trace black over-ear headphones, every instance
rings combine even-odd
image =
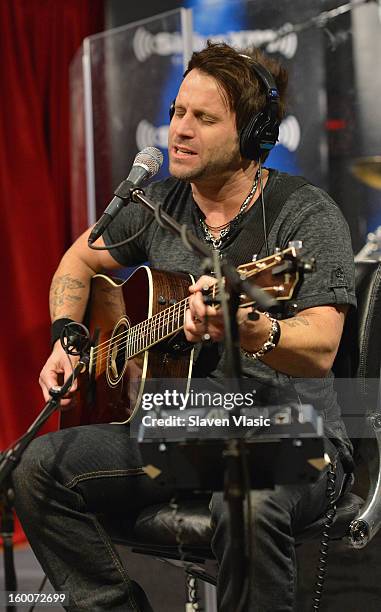
[[[263,66],[246,55],[241,56],[250,59],[250,64],[256,75],[264,85],[266,96],[266,104],[263,110],[258,113],[251,118],[246,126],[244,126],[239,135],[240,143],[240,152],[242,157],[248,159],[256,160],[260,159],[264,160],[270,151],[275,145],[278,139],[279,131],[279,121],[278,117],[279,99],[279,93],[274,79],[271,73]],[[169,116],[171,121],[175,111],[175,105],[176,99],[171,104],[169,111]],[[185,72],[184,77],[186,76],[187,72]]]

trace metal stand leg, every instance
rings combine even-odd
[[[13,490],[4,483],[4,490],[0,492],[0,543],[3,542],[4,574],[4,586],[6,592],[17,591],[17,580],[14,561],[13,539],[14,531],[13,502],[14,496]],[[7,605],[5,610],[8,612],[16,612],[17,608]]]
[[[204,582],[205,609],[205,612],[217,612],[217,606],[216,587],[208,582]]]

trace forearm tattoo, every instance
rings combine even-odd
[[[63,314],[62,309],[65,305],[68,306],[80,302],[83,298],[80,290],[85,289],[86,285],[82,281],[67,274],[56,278],[55,278],[52,283],[50,290],[50,303],[53,319],[59,316],[70,316],[68,313]]]
[[[299,316],[300,317],[296,317],[282,321],[282,323],[288,326],[293,328],[303,326],[310,326],[310,322],[308,318],[307,317]]]

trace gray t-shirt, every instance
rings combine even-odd
[[[356,305],[354,285],[354,263],[348,226],[336,204],[324,191],[308,183],[294,191],[286,200],[268,235],[269,252],[274,253],[276,246],[284,250],[291,240],[303,240],[303,258],[315,257],[317,271],[305,275],[296,298],[299,310],[320,305],[339,304]],[[346,436],[333,386],[333,375],[317,379],[299,380],[274,370],[261,361],[242,358],[243,378],[252,378],[280,391],[293,387],[303,402],[310,403],[323,414],[326,433],[337,443],[346,466],[350,466],[350,444]],[[148,261],[153,268],[177,272],[187,272],[198,278],[201,273],[201,258],[185,248],[181,239],[153,222],[136,240],[110,252],[119,263],[125,266],[137,265]],[[190,184],[170,178],[163,181],[151,183],[145,190],[146,196],[156,203],[161,203],[164,210],[174,217],[179,223],[185,224],[201,239],[205,238],[199,221],[201,213],[193,199]],[[131,236],[150,220],[151,216],[140,204],[130,203],[110,225],[103,236],[107,246]],[[221,343],[208,355],[208,349],[200,350],[196,362],[196,371],[198,376],[204,375],[214,379],[221,379],[224,375],[224,351]],[[229,258],[237,243],[240,231],[254,213],[255,207],[261,205],[258,200],[241,219],[221,247],[221,252]],[[264,193],[265,205],[269,202],[280,181],[287,181],[287,175],[271,169]],[[257,255],[261,258],[266,256],[264,245]],[[258,231],[262,232],[262,223]]]

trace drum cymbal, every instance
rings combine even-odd
[[[353,175],[366,185],[377,189],[381,189],[381,155],[359,158],[355,160],[351,167],[351,171]]]

